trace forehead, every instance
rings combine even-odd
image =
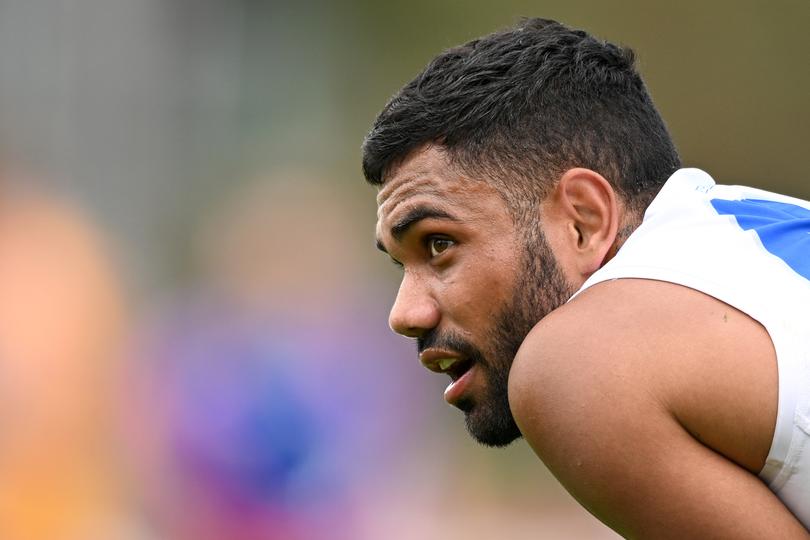
[[[506,216],[506,207],[497,190],[487,181],[470,177],[450,163],[441,149],[433,145],[411,154],[397,167],[383,185],[377,196],[378,212],[378,227],[395,216],[420,204],[426,204],[452,210],[457,214],[466,214],[468,218]]]

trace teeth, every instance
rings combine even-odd
[[[457,359],[453,358],[443,358],[438,360],[438,365],[442,371],[446,371],[449,368],[454,364],[456,363]]]

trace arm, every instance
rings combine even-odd
[[[720,302],[679,286],[635,280],[621,280],[596,286],[542,321],[525,340],[511,371],[509,393],[514,416],[526,440],[564,486],[584,507],[616,531],[630,538],[808,538],[807,532],[787,509],[749,469],[767,456],[775,411],[775,389],[759,387],[775,383],[775,366],[761,360],[762,339],[745,337],[737,331],[752,333],[744,319],[731,329],[715,308],[730,309]],[[751,370],[730,376],[727,368],[732,365]]]

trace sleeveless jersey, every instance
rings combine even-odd
[[[760,323],[769,333],[776,352],[778,367],[778,411],[774,436],[766,463],[759,476],[806,527],[810,529],[810,360],[810,202],[748,187],[717,185],[708,174],[697,169],[680,169],[668,180],[646,211],[642,223],[612,259],[590,277],[576,294],[598,283],[619,278],[645,278],[675,283],[703,292],[745,313]]]

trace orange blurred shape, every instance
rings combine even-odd
[[[111,460],[112,400],[122,325],[122,307],[115,275],[97,234],[79,211],[68,204],[41,196],[0,193],[0,395],[0,539],[18,540],[102,538],[104,523],[113,517],[118,500]]]

